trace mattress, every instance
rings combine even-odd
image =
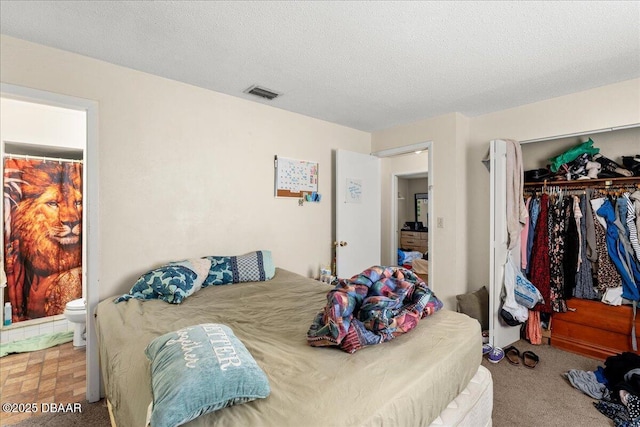
[[[135,300],[114,304],[111,299],[100,302],[96,311],[96,323],[105,393],[110,404],[115,423],[120,426],[143,426],[152,397],[149,362],[143,352],[151,340],[165,333],[198,323],[225,323],[241,340],[267,375],[272,389],[268,398],[226,408],[200,417],[185,425],[194,426],[262,425],[267,426],[319,426],[430,425],[469,384],[479,370],[481,359],[481,336],[479,323],[463,314],[442,310],[422,320],[415,329],[389,342],[365,348],[351,355],[338,349],[310,347],[306,341],[306,332],[316,314],[324,307],[330,286],[279,268],[271,281],[208,287],[189,297],[181,305],[172,305],[159,300],[143,301]]]

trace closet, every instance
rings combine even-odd
[[[601,301],[605,288],[601,287],[599,292],[590,286],[586,289],[577,287],[576,280],[563,276],[564,301],[560,306],[567,311],[553,312],[550,322],[550,344],[558,348],[603,360],[612,355],[627,351],[633,351],[631,342],[633,315],[631,306],[625,305],[612,306]],[[587,199],[595,197],[610,197],[613,201],[625,192],[632,193],[640,189],[640,177],[628,178],[598,179],[583,181],[570,181],[547,184],[533,183],[525,183],[524,196],[535,198],[545,193],[551,200],[551,204],[574,197]],[[589,263],[583,273],[597,278],[599,266]],[[578,257],[578,251],[570,251],[566,246],[563,255],[565,260],[573,253],[575,262]],[[636,330],[640,332],[640,317],[636,317]],[[573,270],[571,278],[575,278],[577,271]],[[598,256],[607,257],[607,252]],[[572,216],[565,221],[575,220]],[[589,278],[590,285],[593,278]]]
[[[594,299],[570,297],[566,301],[568,310],[562,313],[554,312],[551,317],[549,334],[551,346],[604,360],[609,355],[631,350],[632,309],[629,305],[613,306]],[[490,341],[492,345],[503,347],[518,340],[521,328],[506,325],[499,316],[502,299],[501,295],[504,281],[504,265],[507,253],[506,244],[506,221],[504,210],[506,203],[503,196],[506,184],[504,141],[497,140],[491,142],[490,162],[491,180],[491,231],[490,308]],[[591,138],[602,155],[621,164],[623,156],[640,154],[640,127],[633,127],[625,129],[598,131],[577,136],[521,143],[523,158],[523,167],[525,171],[546,167],[550,163],[549,159],[559,155]],[[529,194],[543,192],[577,196],[589,191],[610,192],[615,198],[622,190],[640,189],[640,176],[629,179],[608,179],[565,181],[554,181],[525,183],[525,188]],[[512,256],[520,263],[520,250],[512,251]],[[636,335],[640,334],[640,323],[636,327]]]

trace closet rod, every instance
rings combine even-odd
[[[12,159],[13,158],[30,160],[29,159],[37,160],[41,160],[45,162],[49,161],[54,162],[62,162],[83,163],[83,160],[74,159],[56,158],[43,156],[15,154],[5,153],[3,157]]]
[[[631,188],[640,188],[640,181],[637,177],[635,180],[630,179],[626,182],[618,181],[614,183],[608,181],[597,183],[581,183],[573,181],[564,181],[565,183],[569,182],[569,185],[561,185],[562,181],[539,183],[536,185],[530,185],[524,189],[524,193],[544,192],[542,193],[561,191],[583,191],[587,189],[615,191],[627,191]]]
[[[640,127],[640,123],[635,123],[627,125],[605,128],[582,132],[567,134],[558,135],[532,139],[520,141],[520,144],[534,143],[536,142],[549,141],[558,139],[576,137],[581,136],[601,133],[620,130],[627,129],[632,129]]]
[[[622,185],[634,185],[640,183],[640,177],[632,177],[601,178],[592,179],[576,180],[546,180],[539,182],[525,182],[523,187],[536,187],[553,185],[554,186],[578,186],[591,187],[597,185],[609,186]]]

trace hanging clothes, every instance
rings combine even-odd
[[[622,194],[627,205],[627,212],[626,223],[629,233],[628,237],[633,248],[635,255],[637,261],[640,261],[640,244],[638,234],[638,230],[636,224],[637,216],[634,205],[634,202],[631,200],[629,191]]]
[[[530,221],[526,220],[521,232],[520,240],[521,250],[521,257],[520,255],[521,263],[521,269],[526,272],[528,259],[527,253],[528,235],[530,231]],[[532,199],[531,197],[527,197],[525,204],[528,213],[529,209],[530,203]]]
[[[507,212],[508,250],[514,249],[522,228],[528,218],[528,213],[525,206],[523,196],[523,187],[524,181],[523,172],[521,147],[519,142],[512,140],[505,140],[506,144],[506,196]]]
[[[529,317],[526,324],[526,337],[531,344],[537,345],[542,344],[542,331],[540,317],[540,312],[538,311],[529,310]]]
[[[621,286],[622,282],[621,277],[611,259],[607,254],[608,251],[606,241],[606,222],[597,213],[596,205],[599,208],[604,202],[604,198],[591,199],[590,203],[594,209],[592,211],[596,237],[596,244],[598,255],[599,253],[597,264],[593,265],[596,272],[596,286],[598,291],[604,293],[606,289]],[[601,225],[603,221],[605,226]]]
[[[576,273],[580,268],[582,261],[581,252],[582,254],[582,244],[581,244],[583,237],[582,233],[581,224],[583,216],[582,211],[580,207],[580,198],[577,196],[573,196],[573,217],[576,225],[576,229],[578,238],[578,250],[576,268]]]
[[[596,241],[596,234],[594,220],[594,215],[590,201],[592,198],[593,190],[587,188],[585,197],[586,205],[582,208],[586,229],[586,233],[583,235],[586,240],[586,245],[587,257],[592,263],[598,261],[598,255]]]
[[[626,239],[629,240],[630,231],[628,227],[627,221],[627,217],[628,207],[627,200],[623,197],[618,197],[615,203],[615,210],[616,208],[615,216],[619,219],[622,226],[623,233]]]
[[[587,255],[587,239],[585,238],[587,225],[586,219],[582,221],[580,221],[580,232],[581,238],[580,242],[581,248],[580,255],[581,261],[576,276],[576,286],[574,290],[574,296],[578,298],[591,299],[599,299],[600,295],[595,291],[594,286],[592,272],[592,266],[591,261]],[[585,214],[582,214],[582,218],[586,218],[586,208],[591,205],[587,201],[587,196],[583,194],[579,199],[579,210]],[[595,236],[595,229],[594,231],[594,238]]]
[[[616,216],[612,203],[607,199],[598,210],[597,213],[605,219],[607,223],[606,243],[609,256],[616,267],[622,279],[623,291],[622,297],[634,302],[640,300],[640,293],[638,289],[637,283],[640,283],[640,268],[635,260],[631,258],[630,245],[626,239],[624,226]]]
[[[527,267],[525,271],[528,275],[531,269],[531,257],[538,218],[540,210],[540,199],[536,197],[531,200],[529,208],[529,232],[527,238]],[[640,197],[640,191],[639,194]]]
[[[640,241],[640,190],[634,192],[629,196],[631,201],[633,202],[633,204],[635,215],[636,229],[638,234],[638,238]],[[640,260],[640,255],[639,257],[639,262]]]
[[[567,312],[566,303],[564,299],[564,279],[563,262],[565,254],[565,233],[566,221],[571,209],[571,203],[567,198],[559,197],[555,202],[551,203],[549,211],[549,246],[550,268],[550,295],[552,311],[559,312]]]
[[[536,305],[533,310],[548,313],[552,313],[550,295],[549,238],[548,221],[549,197],[547,194],[543,194],[540,199],[540,212],[538,217],[530,261],[531,272],[530,276],[530,280],[540,292],[544,299],[544,303]]]
[[[581,214],[577,205],[576,198],[572,197],[565,197],[566,210],[565,229],[564,256],[562,262],[564,281],[562,291],[562,298],[566,300],[571,298],[576,285],[576,276],[578,265],[580,261],[580,253],[579,231],[577,225],[578,220],[575,215],[576,207],[580,216]]]
[[[605,200],[604,204],[598,209],[597,213],[607,220],[607,233],[606,240],[608,252],[615,266],[617,267],[622,279],[623,290],[622,297],[633,302],[633,313],[631,337],[633,351],[637,350],[637,345],[635,331],[635,320],[636,316],[637,302],[640,298],[638,283],[640,283],[640,266],[633,257],[631,253],[632,249],[630,244],[626,238],[625,229],[618,216],[617,217],[612,204],[609,200]]]

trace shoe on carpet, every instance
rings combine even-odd
[[[520,354],[519,350],[515,347],[514,346],[510,346],[506,348],[505,347],[504,352],[506,357],[509,362],[510,363],[514,365],[519,365],[520,363],[519,358],[520,360]]]
[[[504,358],[505,354],[503,350],[499,347],[494,347],[488,354],[487,358],[488,358],[489,362],[493,363],[497,363],[501,361]]]
[[[522,354],[523,363],[525,367],[531,368],[535,368],[539,361],[539,357],[534,352],[530,351],[524,351]]]
[[[490,344],[486,343],[487,344],[483,344],[482,351],[483,356],[489,354],[493,349],[493,348]]]

